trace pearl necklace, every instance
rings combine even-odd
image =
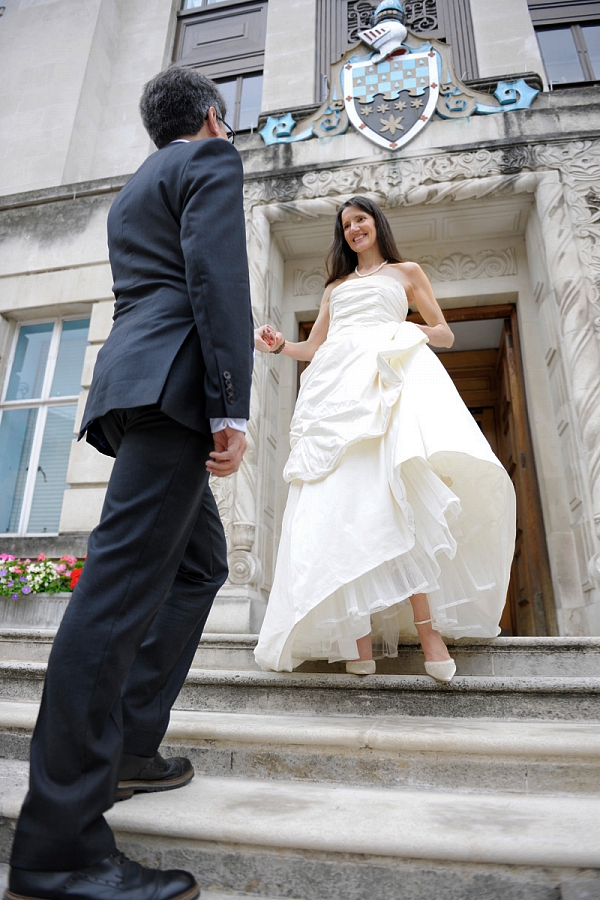
[[[363,278],[377,273],[382,267],[386,265],[388,261],[384,260],[380,265],[371,272],[365,273],[360,273],[358,270],[358,264],[355,268],[355,272],[359,278]]]

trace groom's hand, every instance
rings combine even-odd
[[[247,446],[245,433],[228,427],[213,434],[215,450],[210,453],[210,458],[205,466],[212,475],[220,477],[231,475],[238,470]]]

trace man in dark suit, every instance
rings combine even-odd
[[[239,155],[228,141],[225,102],[214,84],[195,71],[171,67],[145,86],[141,107],[143,121],[158,150],[139,168],[114,201],[108,220],[109,249],[116,299],[113,328],[97,360],[81,431],[100,451],[116,457],[99,525],[90,536],[87,562],[54,642],[39,717],[32,741],[30,788],[16,829],[7,897],[82,900],[193,900],[200,891],[190,872],[149,870],[119,854],[103,813],[113,805],[118,790],[123,799],[137,791],[173,789],[188,783],[194,771],[187,759],[163,759],[157,751],[168,725],[170,709],[186,676],[216,592],[227,577],[226,544],[216,505],[208,484],[209,472],[221,477],[237,471],[245,449],[245,421],[249,415],[253,338],[242,198],[243,173]]]

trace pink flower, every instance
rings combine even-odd
[[[39,561],[45,561],[46,559],[46,555],[42,553],[37,557],[38,562]]]
[[[73,567],[77,561],[77,558],[72,556],[66,555],[61,558],[61,563],[64,561],[70,568],[74,568]]]
[[[61,574],[66,573],[66,566],[64,563],[60,563],[55,566],[57,573]]]

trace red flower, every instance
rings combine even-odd
[[[70,581],[70,585],[71,589],[74,589],[80,578],[83,570],[82,568],[78,568],[73,570],[71,574]]]

